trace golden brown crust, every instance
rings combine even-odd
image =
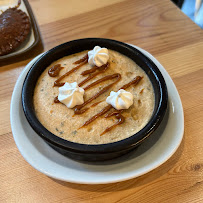
[[[14,7],[15,8],[10,8],[3,12],[0,16],[0,56],[3,55],[9,54],[21,45],[27,37],[30,32],[30,22],[29,18],[26,13],[21,10]]]

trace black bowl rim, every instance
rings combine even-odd
[[[42,56],[37,59],[28,72],[23,83],[22,94],[21,94],[23,110],[27,120],[36,133],[46,141],[59,147],[63,149],[68,150],[75,152],[94,153],[107,153],[134,147],[142,142],[150,135],[155,131],[161,122],[167,109],[168,97],[167,89],[165,81],[161,73],[158,68],[151,59],[150,59],[137,49],[125,43],[118,41],[110,39],[102,38],[84,38],[70,41],[59,45],[45,52]],[[80,43],[86,41],[92,41],[97,42],[100,44],[103,42],[111,43],[116,46],[120,46],[132,51],[136,56],[141,57],[144,62],[149,66],[157,81],[160,89],[160,94],[159,103],[156,111],[154,116],[153,116],[145,127],[135,134],[125,139],[115,142],[110,143],[93,145],[91,144],[85,144],[75,143],[61,138],[55,135],[46,129],[39,121],[35,115],[32,109],[28,108],[28,104],[29,100],[26,96],[29,90],[29,86],[27,84],[30,79],[30,76],[37,65],[48,57],[48,58],[52,58],[50,56],[54,55],[56,51],[67,47],[75,43]],[[54,60],[49,63],[51,64]],[[138,141],[138,136],[140,138]]]

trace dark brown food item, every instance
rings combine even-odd
[[[28,36],[30,32],[30,27],[31,27],[29,18],[26,13],[16,7],[12,8],[10,8],[3,12],[0,16],[0,56],[8,54],[12,52],[22,44]]]

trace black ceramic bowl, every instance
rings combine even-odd
[[[62,154],[71,158],[83,161],[101,161],[111,159],[122,155],[132,150],[140,144],[155,131],[162,120],[167,108],[167,88],[163,77],[156,65],[148,58],[135,48],[132,47],[124,43],[115,40],[96,38],[88,38],[86,39],[81,39],[68,42],[58,46],[48,51],[44,54],[33,64],[24,81],[22,92],[22,104],[25,115],[29,123],[39,136],[43,138],[50,146]],[[155,97],[155,106],[153,114],[149,122],[141,131],[126,139],[112,143],[107,144],[93,145],[75,143],[63,139],[51,133],[40,123],[35,114],[33,103],[33,95],[36,82],[43,71],[53,62],[65,56],[86,50],[92,50],[96,45],[117,51],[127,56],[137,63],[147,74],[150,79],[154,89]]]

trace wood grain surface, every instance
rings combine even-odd
[[[125,203],[132,202],[155,202],[175,202],[180,203],[203,202],[203,67],[203,31],[186,16],[169,0],[155,0],[151,1],[145,0],[115,0],[109,1],[89,0],[85,1],[79,0],[29,0],[30,4],[38,22],[45,51],[59,44],[75,39],[89,37],[101,37],[114,39],[134,44],[146,50],[156,57],[169,73],[178,89],[183,105],[185,121],[184,139],[176,152],[169,160],[159,167],[146,175],[125,182],[103,185],[82,185],[59,181],[48,177],[31,167],[22,157],[16,146],[12,135],[9,116],[11,95],[16,81],[24,67],[31,59],[11,63],[0,67],[0,189],[0,202],[71,202],[120,202]]]

